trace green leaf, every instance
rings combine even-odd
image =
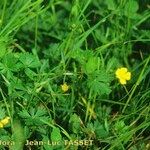
[[[62,135],[61,137],[60,129],[56,127],[57,128],[53,128],[51,134],[51,141],[55,141],[55,142],[63,140],[62,139]]]
[[[105,128],[103,124],[100,124],[100,122],[96,121],[95,120],[94,125],[95,131],[97,138],[104,138],[108,137],[109,133]]]
[[[30,108],[29,112],[26,110],[21,110],[23,111],[19,112],[19,116],[23,119],[24,119],[25,123],[28,125],[34,125],[36,126],[45,124],[44,121],[46,122],[50,121],[50,120],[47,115],[47,111],[46,113],[45,109],[38,108],[37,110],[34,108]]]
[[[47,111],[46,113],[45,109],[38,108],[38,109],[35,114],[36,117],[41,117],[47,114]]]
[[[102,69],[102,70],[97,71],[92,74],[89,76],[88,77],[87,84],[89,88],[90,88],[93,93],[103,95],[103,94],[107,94],[108,95],[111,91],[110,84],[111,80],[111,76]]]
[[[80,127],[81,129],[80,125],[81,127],[81,122],[80,118],[77,114],[73,114],[73,116],[72,114],[69,121],[70,125],[70,126],[73,132],[77,134],[78,133],[80,132]]]
[[[116,130],[118,134],[123,134],[127,132],[128,130],[129,132],[129,127],[127,126],[126,125],[123,120],[119,120],[121,121],[117,121],[115,124],[115,130]]]
[[[109,10],[115,10],[116,9],[116,5],[114,1],[115,0],[106,0],[105,2]]]
[[[81,49],[79,49],[71,51],[69,55],[70,55],[71,58],[73,58],[78,62],[79,62],[80,65],[82,65],[82,67],[85,73],[87,73],[86,70],[86,66],[88,70],[91,68],[88,69],[88,64],[86,65],[86,62],[87,64],[89,60],[89,67],[90,65],[90,59],[93,59],[91,58],[96,59],[96,58],[99,59],[96,57],[94,57],[94,55],[93,51],[87,50],[85,51]]]
[[[5,116],[6,118],[6,111],[1,105],[0,108],[0,119],[4,119]]]
[[[6,51],[6,45],[2,42],[0,40],[0,58],[1,58],[5,55]]]
[[[26,90],[24,85],[20,79],[14,76],[13,77],[13,81],[12,79],[8,85],[9,93],[12,93],[16,90],[20,90],[25,91]]]
[[[29,53],[21,53],[20,56],[19,60],[21,61],[25,68],[29,67],[30,68],[36,68],[40,66],[40,63],[36,56],[33,55]]]
[[[100,70],[96,72],[95,73],[93,76],[95,79],[96,77],[98,81],[107,83],[111,82],[112,78],[110,74],[108,73],[103,69]]]
[[[13,150],[22,150],[24,146],[25,140],[24,129],[19,120],[14,120],[13,123],[14,124],[13,129],[12,137],[12,141],[14,141],[14,144],[10,145],[10,149]]]
[[[30,69],[29,68],[25,68],[25,73],[32,81],[36,75],[36,73]]]
[[[110,94],[111,90],[110,86],[108,85],[110,84],[100,82],[99,85],[101,89],[101,93],[102,95],[105,94],[107,95]]]
[[[131,0],[126,3],[124,11],[125,15],[126,16],[130,18],[134,18],[136,15],[136,13],[139,8],[138,2],[134,0]]]
[[[57,43],[53,44],[50,44],[48,49],[44,50],[43,53],[45,54],[46,58],[51,58],[51,60],[53,63],[59,60],[60,60],[61,53],[59,49],[59,44],[55,44]]]
[[[1,68],[2,72],[6,72],[5,73],[9,71],[18,71],[18,68],[17,70],[16,65],[18,60],[14,55],[13,53],[8,53],[10,54],[5,55],[2,60],[2,63],[0,63],[0,70]]]
[[[90,57],[85,65],[85,72],[88,74],[90,74],[94,72],[98,67],[98,59],[100,58],[96,57]]]
[[[75,0],[72,8],[71,11],[70,16],[71,14],[71,20],[73,17],[73,19],[77,19],[78,16],[80,11],[79,6],[80,6],[79,1],[80,0]],[[74,21],[75,20],[73,20],[73,21]]]
[[[114,57],[113,57],[109,59],[107,63],[106,70],[106,72],[110,72],[114,70],[115,67],[116,69],[119,63],[118,60]]]
[[[19,114],[20,117],[26,119],[30,117],[30,115],[27,110],[22,110]]]
[[[47,150],[53,150],[53,146],[46,144],[44,144],[44,149]],[[46,136],[44,136],[42,141],[45,143],[47,143],[48,140],[49,142],[49,138]]]
[[[99,82],[99,81],[95,79],[96,80],[90,81],[88,85],[91,90],[95,93],[103,95],[103,94],[107,94],[108,95],[111,91],[109,84],[101,82]]]

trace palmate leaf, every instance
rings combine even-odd
[[[59,44],[53,43],[55,44],[50,44],[48,49],[44,50],[43,53],[44,53],[46,57],[50,58],[54,58],[54,60],[55,60],[59,59],[61,54],[60,53],[59,48]],[[56,50],[57,48],[57,52]]]
[[[100,58],[96,57],[92,56],[94,57],[90,57],[85,65],[85,72],[86,74],[90,74],[95,71],[98,67],[98,59]]]
[[[106,83],[100,82],[95,80],[90,82],[89,86],[93,92],[101,95],[106,94],[108,95],[111,91],[111,90],[108,84]]]
[[[47,121],[48,123],[49,119],[47,115],[47,112],[43,109],[39,108],[36,110],[35,108],[31,108],[29,111],[25,110],[22,110],[19,114],[19,115],[23,120],[24,118],[25,123],[28,125],[43,125],[45,120],[46,123]]]
[[[9,90],[13,92],[15,90],[22,90],[22,91],[26,90],[26,89],[22,81],[18,78],[14,76],[13,77],[13,81],[12,79],[8,85]]]
[[[92,52],[93,51],[87,50],[86,51],[79,48],[78,49],[71,51],[69,55],[70,55],[70,57],[75,59],[77,61],[82,65],[83,65],[84,69],[85,67],[85,65],[89,58],[93,57],[94,55],[94,53]]]
[[[30,68],[36,68],[40,66],[40,61],[36,58],[37,57],[29,53],[21,53],[19,59],[21,63],[22,63],[25,68],[29,67]]]
[[[106,130],[104,126],[104,125],[97,121],[94,122],[94,127],[97,138],[104,138],[108,137],[109,133],[110,132]]]
[[[95,123],[88,123],[87,126],[86,130],[89,132],[94,133],[98,139],[103,138],[101,139],[108,137],[109,133],[109,130],[106,130],[105,126],[103,126],[105,125],[101,123],[97,120],[95,121],[93,122]]]
[[[10,53],[6,55],[2,58],[2,62],[0,64],[0,69],[4,71],[3,72],[7,73],[5,72],[9,71],[18,71],[18,69],[16,65],[18,60],[14,55],[15,54]]]
[[[126,125],[124,121],[121,120],[116,122],[114,127],[116,132],[119,134],[122,134],[123,132],[123,134],[129,131],[129,126]]]
[[[7,79],[9,80],[10,78],[12,81],[13,77],[13,72],[17,72],[20,68],[19,69],[17,64],[18,62],[18,57],[17,59],[13,53],[9,53],[5,55],[4,55],[0,63],[0,71],[6,78]]]
[[[78,61],[80,63],[83,70],[85,74],[88,74],[86,75],[90,74],[96,70],[97,70],[99,63],[98,65],[99,59],[99,57],[94,56],[94,55],[93,51],[88,50],[84,51],[80,49],[75,50],[77,51],[73,51],[70,53],[71,57]]]
[[[98,70],[100,71],[95,71],[92,75],[88,76],[87,84],[89,88],[90,88],[93,93],[102,95],[104,94],[108,95],[111,91],[111,89],[109,85],[111,81],[111,76],[103,70]]]

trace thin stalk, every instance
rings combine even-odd
[[[35,50],[37,48],[37,44],[38,32],[38,14],[35,19],[35,41],[34,39]]]
[[[130,101],[131,100],[134,93],[136,89],[140,83],[145,70],[149,62],[150,58],[150,55],[147,59],[147,60],[139,76],[137,81],[134,86],[132,92],[131,90],[131,94],[130,94],[124,107],[123,108],[122,112],[123,114],[125,110]]]
[[[0,25],[2,26],[5,14],[6,7],[7,3],[7,0],[4,0],[3,10],[2,11],[1,19],[0,22],[1,20]]]

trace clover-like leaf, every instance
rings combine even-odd
[[[139,8],[138,2],[134,0],[130,0],[130,2],[129,0],[125,6],[125,10],[124,8],[125,17],[126,16],[130,18],[134,18],[136,14],[136,13]]]

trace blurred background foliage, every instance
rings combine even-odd
[[[45,145],[41,146],[32,146],[32,149],[50,150],[55,149],[59,150],[68,149],[94,149],[142,150],[148,148],[150,123],[149,117],[150,82],[149,78],[150,72],[149,62],[150,44],[150,2],[147,0],[84,0],[27,0],[1,0],[0,7],[0,89],[1,96],[0,105],[0,113],[2,118],[8,115],[11,117],[11,123],[6,128],[0,129],[0,140],[13,140],[17,143],[20,142],[19,146],[0,145],[2,149],[31,149],[31,146],[24,146],[25,140],[57,141],[81,139],[91,139],[95,141],[91,147],[83,147],[79,145],[67,146],[63,145],[49,146]],[[114,73],[117,68],[125,66],[132,72],[132,79],[125,87],[120,85],[115,78]],[[61,90],[61,84],[68,83],[69,89],[66,93]],[[122,111],[128,99],[130,101],[124,112]]]

